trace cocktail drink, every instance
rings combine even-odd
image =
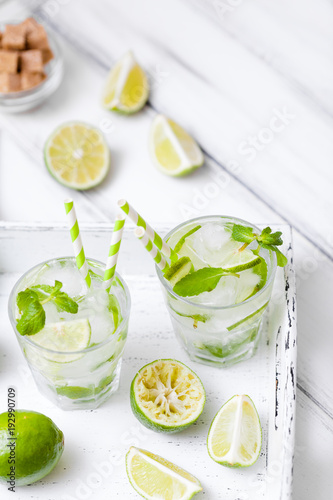
[[[277,264],[284,265],[285,258],[274,245],[281,245],[280,233],[272,233],[268,227],[262,232],[252,224],[239,219],[217,216],[207,216],[188,221],[178,226],[167,235],[165,240],[178,257],[165,272],[156,266],[158,276],[161,282],[164,296],[176,336],[192,360],[218,366],[228,365],[251,357],[254,353],[259,341],[263,315],[270,300]]]
[[[105,265],[95,260],[87,259],[91,281],[89,288],[77,266],[75,258],[66,257],[51,260],[38,265],[24,274],[14,287],[9,300],[9,316],[21,348],[28,363],[39,390],[49,399],[63,409],[73,409],[96,408],[118,389],[122,355],[127,335],[130,306],[130,296],[125,281],[116,273],[113,277],[110,293],[103,288],[103,278]]]

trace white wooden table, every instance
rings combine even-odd
[[[332,497],[333,421],[332,355],[333,351],[332,321],[333,265],[333,171],[331,163],[333,151],[333,66],[331,60],[333,9],[329,0],[302,0],[271,2],[260,0],[170,0],[157,2],[153,0],[100,0],[93,2],[86,0],[13,1],[0,1],[0,20],[11,19],[31,13],[42,20],[57,37],[63,49],[66,67],[64,81],[58,92],[41,108],[19,116],[0,115],[0,218],[9,221],[64,221],[63,198],[73,196],[81,222],[105,222],[114,220],[117,198],[127,197],[152,223],[163,222],[171,226],[192,216],[215,213],[235,215],[258,223],[288,222],[293,226],[298,286],[298,392],[294,487],[294,500],[325,500]],[[42,147],[47,136],[60,122],[79,118],[102,128],[110,145],[113,166],[110,174],[102,186],[86,193],[71,192],[56,183],[48,174],[42,161]],[[148,154],[147,139],[150,124],[156,112],[162,112],[176,120],[191,132],[207,155],[205,166],[191,176],[181,179],[166,178],[153,167]],[[120,55],[131,48],[151,76],[152,90],[149,105],[139,115],[129,118],[107,113],[99,105],[100,92],[108,69]],[[5,396],[1,394],[0,411],[5,411]]]

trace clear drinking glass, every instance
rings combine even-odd
[[[277,265],[275,253],[267,250],[261,250],[260,254],[266,261],[268,270],[266,284],[253,296],[242,302],[227,306],[205,305],[176,294],[168,281],[164,279],[163,274],[156,265],[156,270],[162,286],[164,298],[177,339],[186,351],[191,359],[198,362],[219,367],[227,366],[252,357],[259,342],[263,315],[270,299]],[[195,226],[213,222],[234,223],[252,227],[257,232],[261,232],[257,227],[246,221],[236,218],[221,216],[204,216],[187,221],[170,231],[165,238],[165,242],[178,233],[180,237],[172,240],[177,240]]]
[[[82,350],[67,352],[61,352],[48,349],[34,343],[32,335],[21,335],[16,329],[18,311],[16,304],[17,294],[35,282],[42,268],[58,263],[70,261],[75,262],[74,258],[70,257],[48,260],[27,271],[19,280],[14,287],[9,298],[9,316],[19,344],[26,359],[38,388],[41,393],[55,404],[64,410],[79,409],[95,409],[104,402],[118,389],[122,358],[124,348],[127,336],[130,310],[130,296],[128,288],[124,280],[116,272],[112,292],[118,300],[120,308],[120,322],[116,330],[99,343],[94,343],[89,347]],[[95,275],[99,276],[101,282],[106,265],[93,259],[87,259],[88,265]],[[97,314],[92,307],[91,314]]]

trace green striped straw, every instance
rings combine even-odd
[[[73,200],[67,198],[64,202],[67,218],[69,228],[74,250],[74,254],[76,259],[77,266],[87,284],[88,288],[92,287],[91,286],[91,277],[89,271],[88,265],[86,260],[82,242],[80,234],[79,227],[74,206]]]
[[[147,231],[142,227],[137,227],[134,231],[135,236],[140,240],[155,262],[162,272],[165,272],[169,267],[169,266],[165,258],[152,242],[149,237]]]
[[[125,213],[138,227],[142,227],[146,230],[148,237],[154,244],[165,256],[173,261],[178,260],[178,256],[170,246],[165,242],[162,239],[154,230],[126,200],[122,199],[118,201],[118,205]]]
[[[104,287],[108,293],[111,287],[112,281],[115,273],[123,231],[125,222],[125,218],[124,214],[118,214],[115,221],[114,228],[112,234],[110,247],[109,254],[106,265],[104,276]]]

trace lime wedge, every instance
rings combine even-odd
[[[181,468],[163,458],[148,451],[139,448],[131,447],[126,456],[126,465],[128,477],[131,484],[136,491],[147,500],[190,500],[194,495],[202,490],[200,482],[193,476]]]
[[[78,122],[69,122],[62,125],[53,132],[46,142],[44,150],[44,158],[46,166],[53,177],[62,184],[70,188],[78,190],[85,190],[94,187],[102,182],[109,171],[110,163],[110,154],[108,146],[101,132],[97,129],[84,123]]]
[[[235,395],[219,410],[212,423],[209,431],[207,443],[209,454],[213,460],[224,466],[231,467],[247,467],[255,463],[259,456],[261,448],[262,438],[261,427],[259,417],[253,401],[246,395]]]
[[[157,115],[153,122],[151,129],[149,143],[150,151],[152,160],[155,166],[164,173],[171,176],[181,176],[189,173],[203,165],[204,161],[203,153],[195,141],[185,130],[172,120],[162,115]]]
[[[169,281],[172,287],[179,281],[193,270],[193,266],[191,261],[189,257],[182,257],[171,265],[165,273],[164,278]]]
[[[140,110],[145,104],[148,98],[149,92],[149,86],[146,74],[136,61],[132,53],[128,52],[119,60],[111,70],[108,76],[103,93],[102,104],[106,109],[125,114],[131,114]]]
[[[131,407],[134,414],[143,425],[157,432],[177,432],[182,430],[194,423],[202,412],[205,402],[205,390],[198,376],[184,364],[175,360],[167,359],[155,361],[141,368],[132,381],[130,392]]]
[[[58,351],[58,353],[45,353],[45,357],[50,360],[60,363],[70,362],[81,358],[83,354],[61,354],[61,352],[68,353],[82,350],[88,347],[90,341],[91,331],[90,324],[88,319],[78,319],[80,320],[58,322],[48,324],[38,333],[30,337],[35,344],[52,351]]]

